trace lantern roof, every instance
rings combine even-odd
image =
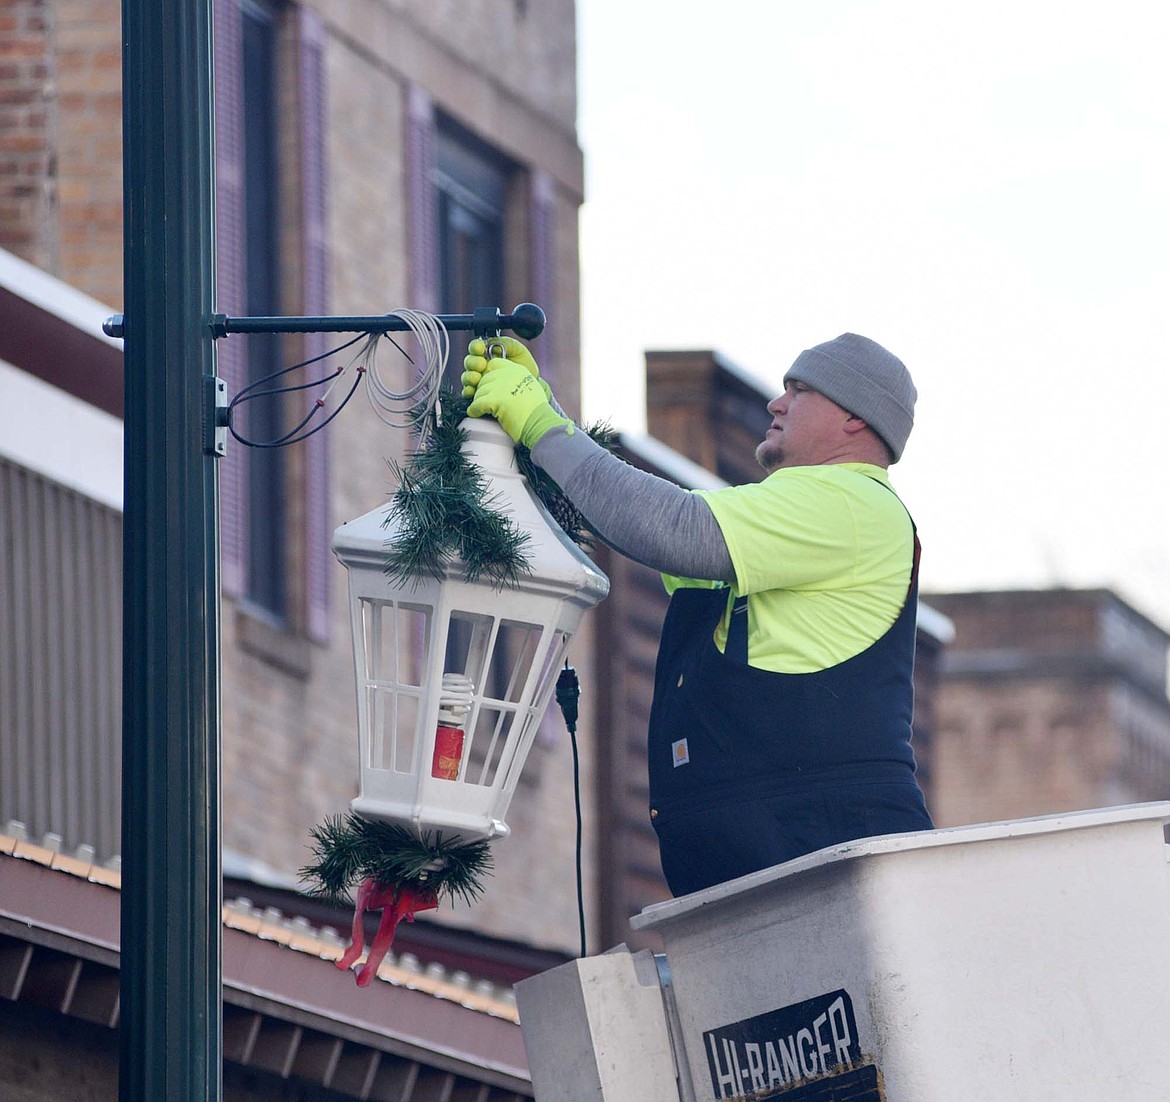
[[[493,420],[468,418],[464,423],[466,437],[461,451],[482,468],[487,486],[486,497],[491,506],[510,518],[527,539],[524,550],[528,563],[519,588],[583,595],[591,606],[608,594],[609,579],[558,526],[518,469],[512,440]],[[383,567],[387,553],[399,530],[393,519],[390,502],[336,528],[332,542],[333,552],[347,566]],[[463,563],[454,556],[443,567],[439,580],[464,580]]]

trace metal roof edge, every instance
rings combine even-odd
[[[120,933],[117,916],[121,904],[105,893],[121,891],[121,872],[66,855],[45,846],[0,833],[0,885],[11,884],[13,889],[0,891],[0,917],[110,952],[119,953]],[[423,966],[410,953],[397,957],[391,952],[378,970],[378,979],[391,986],[419,992],[485,1016],[515,1024],[519,1021],[512,992],[459,970],[449,972],[440,965]],[[224,902],[223,928],[332,963],[341,958],[347,944],[341,933],[332,927],[315,928],[306,920],[285,915],[274,907],[256,908],[243,898]],[[69,883],[94,885],[83,906],[70,896]],[[36,868],[64,875],[46,880],[27,875],[27,869]],[[234,982],[225,970],[225,988]]]
[[[618,434],[618,440],[622,449],[656,469],[686,489],[718,489],[728,486],[727,482],[655,438],[641,433],[623,431]]]
[[[103,321],[116,311],[77,288],[10,252],[0,248],[0,288],[26,301],[83,333],[121,352],[123,344],[122,339],[107,336],[102,328]]]

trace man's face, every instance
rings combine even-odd
[[[848,443],[848,435],[844,430],[845,423],[856,419],[844,409],[820,393],[797,381],[789,381],[783,394],[768,403],[767,408],[772,415],[772,424],[756,451],[756,459],[768,473],[781,468],[839,462],[842,448]]]

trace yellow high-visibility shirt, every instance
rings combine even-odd
[[[726,612],[713,637],[721,652],[725,648],[730,608],[735,596],[748,595],[748,659],[751,666],[783,673],[802,673],[828,668],[858,654],[883,635],[900,613],[908,593],[913,556],[913,525],[903,505],[890,488],[886,470],[862,462],[779,469],[759,483],[698,492],[708,503],[725,538],[736,576]],[[722,584],[663,575],[668,592],[685,585],[702,587]]]

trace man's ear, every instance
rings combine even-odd
[[[857,416],[850,415],[844,424],[844,431],[850,434],[854,434],[863,431],[869,427],[868,422]]]

